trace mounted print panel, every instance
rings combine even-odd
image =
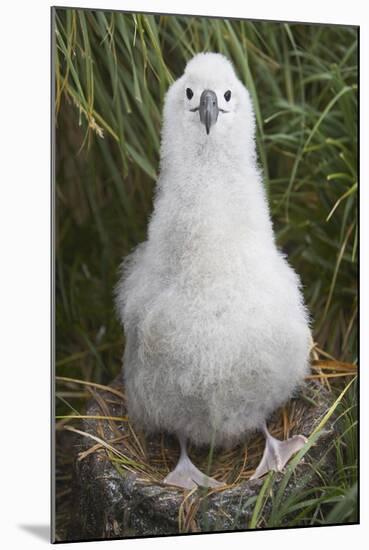
[[[350,524],[358,523],[357,367],[358,363],[357,318],[358,27],[338,25],[243,20],[190,15],[158,14],[56,7],[52,9],[53,82],[53,195],[55,321],[53,380],[53,542],[63,542]]]

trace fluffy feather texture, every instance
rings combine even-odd
[[[298,277],[276,246],[266,198],[256,159],[254,116],[249,93],[238,79],[230,62],[218,53],[197,54],[188,64],[184,73],[168,90],[165,100],[162,134],[160,174],[147,239],[124,262],[122,277],[117,289],[117,304],[126,334],[124,370],[129,415],[132,421],[148,432],[159,430],[182,434],[197,444],[230,445],[243,438],[248,431],[259,428],[268,415],[292,395],[307,373],[310,339],[308,317],[303,301]],[[208,136],[197,112],[189,110],[199,105],[199,99],[204,88],[216,91],[219,107],[230,112],[220,114]],[[188,87],[195,93],[189,101],[185,92]],[[232,91],[229,103],[223,96],[228,89]]]

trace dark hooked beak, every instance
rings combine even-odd
[[[217,120],[219,112],[217,97],[214,91],[210,90],[204,90],[201,95],[200,100],[199,112],[200,116],[200,121],[204,124],[206,129],[206,133],[209,134],[211,126],[215,124]]]

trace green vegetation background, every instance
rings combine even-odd
[[[218,51],[232,60],[239,76],[251,93],[257,117],[257,145],[278,242],[303,280],[305,298],[313,318],[314,336],[321,349],[343,361],[357,363],[357,30],[353,27],[243,21],[187,16],[158,16],[57,8],[55,18],[56,68],[56,375],[109,383],[120,370],[124,339],[114,310],[113,293],[121,260],[137,243],[145,239],[159,159],[161,116],[164,95],[171,82],[181,75],[187,60],[199,51]],[[83,392],[64,391],[57,391],[58,414],[80,410],[86,396]],[[353,478],[346,479],[346,472],[340,482],[343,494],[351,489]],[[351,440],[351,466],[355,463],[355,447]]]

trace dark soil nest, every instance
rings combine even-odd
[[[119,375],[108,388],[104,389],[96,388],[92,390],[93,397],[87,405],[87,414],[90,418],[82,421],[78,427],[79,433],[74,430],[75,442],[75,455],[72,524],[67,535],[67,540],[81,540],[177,534],[183,532],[203,532],[247,529],[260,488],[265,480],[249,480],[262,455],[265,440],[257,432],[246,442],[228,450],[214,449],[209,475],[225,483],[225,487],[218,489],[198,488],[191,492],[164,484],[162,480],[175,465],[179,454],[177,439],[166,434],[159,434],[149,437],[134,431],[127,418],[122,380]],[[334,401],[333,393],[320,382],[309,380],[297,398],[293,399],[282,409],[276,412],[268,422],[268,426],[273,435],[281,439],[300,433],[308,437],[314,432]],[[293,471],[286,486],[285,495],[302,485],[313,487],[317,480],[309,463],[319,461],[320,465],[328,471],[334,467],[327,452],[328,444],[334,437],[333,415],[324,425],[317,440]],[[203,471],[208,471],[209,449],[190,447],[188,452],[195,464]],[[284,473],[277,473],[274,478],[274,486],[276,490],[284,477]]]

